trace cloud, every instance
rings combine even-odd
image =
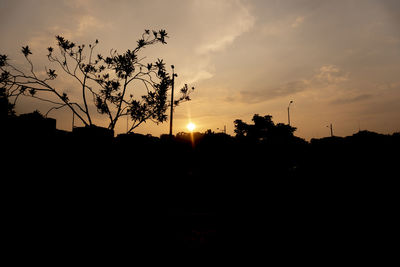
[[[229,102],[236,102],[236,101],[248,104],[253,104],[262,102],[274,99],[280,97],[291,95],[303,91],[307,89],[307,82],[303,80],[293,81],[284,83],[280,86],[275,88],[271,88],[263,90],[253,90],[255,91],[247,90],[241,91],[235,95],[226,98],[225,100]]]
[[[199,69],[199,70],[195,72],[191,71],[183,71],[183,75],[185,78],[185,82],[186,84],[190,84],[192,85],[199,81],[204,80],[206,80],[212,78],[214,75],[210,72],[204,69]]]
[[[239,32],[233,32],[233,33],[220,36],[220,37],[214,40],[209,43],[202,45],[198,47],[197,52],[200,54],[206,54],[210,52],[215,52],[223,49],[234,41],[240,34]]]
[[[266,36],[276,36],[282,33],[283,32],[282,27],[280,27],[277,25],[271,24],[267,24],[269,25],[264,25],[261,29],[261,33],[265,35]]]
[[[314,90],[318,93],[324,92],[326,87],[332,87],[334,88],[344,82],[348,81],[349,73],[345,72],[335,65],[324,65],[314,71],[313,75],[307,78],[299,80],[286,82],[283,83],[278,86],[252,90],[243,90],[232,96],[225,98],[226,101],[231,102],[240,102],[250,104],[258,103],[274,99],[299,93],[308,90]],[[341,103],[366,99],[370,95],[365,95],[352,99],[337,99],[337,103]]]
[[[285,96],[297,93],[303,91],[307,88],[307,83],[305,80],[302,80],[298,81],[294,81],[285,83],[279,87],[271,91],[270,95],[273,97],[278,97]]]
[[[353,103],[358,102],[372,98],[374,96],[371,94],[360,94],[360,95],[349,97],[344,97],[338,98],[330,102],[333,104],[349,104]]]
[[[184,18],[191,21],[190,28],[182,28],[191,32],[181,32],[181,36],[188,35],[192,36],[190,40],[183,40],[185,45],[183,48],[189,54],[181,60],[184,64],[184,71],[180,71],[186,82],[193,84],[215,77],[217,72],[215,64],[218,53],[224,51],[236,41],[241,36],[252,29],[255,23],[255,17],[251,14],[250,9],[246,4],[239,0],[223,0],[219,1],[207,0],[200,0],[198,1],[188,2],[187,12]],[[190,61],[185,60],[190,57]],[[186,23],[183,19],[182,23]]]
[[[298,16],[295,20],[291,25],[292,28],[296,28],[300,26],[304,21],[305,17],[303,16]]]
[[[318,69],[315,74],[309,82],[315,84],[313,85],[323,86],[341,83],[347,81],[349,76],[349,72],[345,72],[334,65],[324,65]]]
[[[212,28],[204,28],[206,36],[201,44],[197,46],[196,51],[199,54],[204,55],[213,52],[221,51],[231,44],[240,36],[251,29],[255,23],[255,17],[250,12],[249,8],[244,5],[241,1],[220,1],[216,2],[204,1],[196,1],[196,9],[205,16],[204,17],[211,21]],[[205,23],[203,27],[208,27],[209,23]]]
[[[81,36],[87,32],[88,31],[94,28],[101,28],[102,24],[99,20],[92,16],[84,16],[79,19],[78,29],[77,27],[76,34],[77,36]]]
[[[400,81],[396,82],[386,83],[379,84],[377,85],[377,89],[380,91],[392,91],[390,90],[398,91],[400,88]]]
[[[306,17],[304,16],[298,16],[293,20],[293,16],[289,16],[291,17],[277,18],[264,23],[265,24],[261,25],[260,32],[265,36],[273,37],[282,36],[293,33],[295,29],[300,27],[304,22]]]
[[[82,15],[76,18],[76,23],[69,27],[65,25],[56,25],[50,26],[43,30],[39,32],[34,32],[32,36],[28,42],[31,47],[35,49],[43,49],[43,47],[46,47],[55,43],[55,36],[60,35],[72,41],[76,41],[76,37],[77,38],[85,36],[89,33],[105,27],[103,23],[96,18],[90,15]]]

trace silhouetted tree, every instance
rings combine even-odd
[[[286,124],[281,123],[275,124],[272,120],[272,116],[270,115],[262,116],[255,114],[252,119],[255,124],[248,124],[239,119],[235,120],[234,122],[236,137],[241,138],[247,137],[247,139],[261,141],[272,141],[280,139],[280,140],[289,138],[293,137],[293,134],[296,128]]]
[[[94,105],[99,113],[107,116],[109,123],[108,128],[113,130],[119,118],[129,116],[132,122],[129,132],[148,120],[152,120],[157,123],[166,121],[167,117],[165,113],[170,104],[167,100],[167,94],[173,80],[167,71],[163,60],[159,59],[154,63],[143,63],[143,58],[138,55],[145,48],[158,43],[166,44],[167,32],[163,30],[155,31],[145,30],[134,49],[120,54],[111,48],[110,55],[106,56],[99,54],[95,55],[95,49],[99,42],[97,39],[87,47],[83,44],[78,45],[60,36],[56,36],[58,50],[48,46],[48,60],[56,65],[73,80],[77,81],[81,91],[81,98],[79,102],[72,101],[67,93],[56,86],[53,82],[58,76],[56,69],[45,68],[46,74],[42,76],[35,71],[30,56],[32,52],[28,46],[24,46],[21,51],[29,65],[27,72],[11,63],[6,55],[0,55],[0,63],[1,77],[0,84],[8,96],[14,98],[14,105],[19,96],[27,96],[51,103],[52,107],[46,114],[52,110],[67,107],[80,119],[85,126],[94,126],[88,101],[93,100]],[[183,101],[188,101],[190,91],[186,84],[180,91],[181,94],[173,104],[177,105]],[[134,98],[133,90],[140,85],[148,92],[139,98]]]
[[[0,88],[0,120],[3,120],[13,116],[15,116],[14,104],[10,103],[9,98],[6,92],[6,88]]]

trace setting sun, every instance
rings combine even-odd
[[[193,132],[196,127],[197,126],[193,123],[191,121],[188,125],[187,123],[187,126],[186,126],[189,131],[192,132]]]

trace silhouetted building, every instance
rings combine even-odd
[[[113,139],[114,135],[114,131],[107,128],[95,126],[91,126],[89,127],[75,127],[73,130],[73,134],[75,137],[82,138],[92,138],[96,139],[100,138],[109,139]]]
[[[56,120],[52,118],[46,118],[42,116],[39,112],[35,112],[31,113],[23,114],[19,116],[18,115],[17,122],[19,130],[26,132],[48,133],[54,133],[56,130]]]

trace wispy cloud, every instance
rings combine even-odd
[[[349,73],[345,72],[334,65],[324,65],[317,70],[315,75],[314,75],[310,81],[321,86],[326,85],[336,84],[347,81],[349,78]]]
[[[240,1],[222,1],[216,2],[212,1],[212,4],[208,1],[196,1],[197,8],[202,9],[207,5],[207,13],[213,13],[210,15],[219,16],[220,21],[211,28],[207,29],[207,38],[197,47],[196,52],[199,54],[204,55],[213,52],[221,51],[234,42],[239,36],[248,31],[254,26],[255,18],[250,12],[249,8]],[[210,4],[211,4],[212,10],[208,9]],[[209,20],[213,17],[208,16]]]
[[[296,17],[292,16],[288,16],[290,17],[281,18],[271,21],[268,22],[261,26],[260,31],[263,35],[268,36],[277,36],[284,35],[290,33],[292,33],[296,28],[300,28],[301,26],[305,21],[306,17],[304,16],[298,16]]]
[[[334,65],[324,65],[315,70],[314,74],[310,77],[301,80],[285,82],[275,87],[270,87],[262,89],[248,90],[243,90],[232,96],[230,96],[225,99],[229,102],[239,102],[251,104],[258,103],[278,98],[296,94],[308,90],[314,89],[320,91],[327,87],[334,87],[340,85],[340,84],[349,80],[349,73],[342,70],[338,67]],[[353,101],[361,100],[362,98],[366,98],[366,95],[358,99],[353,99]],[[343,99],[339,100],[338,98],[338,103],[347,101]]]
[[[95,29],[100,28],[102,27],[102,23],[96,18],[92,16],[84,16],[79,19],[79,23],[76,31],[76,35],[79,36],[80,36],[86,33],[87,31]]]
[[[47,47],[55,42],[54,36],[61,35],[68,39],[75,41],[75,39],[81,37],[86,36],[89,32],[96,31],[100,29],[104,29],[104,24],[96,18],[92,16],[88,15],[83,15],[76,18],[76,22],[73,27],[69,27],[64,25],[52,25],[45,29],[40,32],[35,32],[32,36],[28,42],[32,48],[37,49],[43,49],[43,46]]]
[[[187,82],[194,83],[214,77],[217,73],[214,65],[214,61],[216,54],[225,50],[237,40],[241,36],[252,29],[255,23],[255,17],[251,14],[250,9],[246,4],[239,0],[234,1],[226,0],[217,1],[205,0],[201,0],[192,2],[193,17],[191,18],[202,22],[197,24],[191,31],[196,32],[193,48],[192,47],[193,54],[190,55],[191,60],[190,65],[190,70],[184,72]]]
[[[293,81],[284,83],[277,87],[260,90],[244,90],[239,92],[232,96],[227,97],[225,100],[229,102],[239,102],[249,104],[253,104],[262,102],[274,99],[285,96],[292,95],[307,89],[307,81],[300,80],[302,81]]]
[[[304,16],[298,16],[295,20],[291,25],[292,28],[296,28],[298,27],[304,22],[305,18]]]
[[[349,97],[341,97],[336,99],[330,102],[333,104],[349,104],[353,103],[358,102],[372,98],[374,96],[371,94],[362,94],[358,95]]]
[[[215,75],[209,71],[204,68],[200,68],[196,71],[185,70],[184,69],[183,74],[185,78],[185,83],[194,85],[195,84],[199,81],[206,80],[211,78]]]

